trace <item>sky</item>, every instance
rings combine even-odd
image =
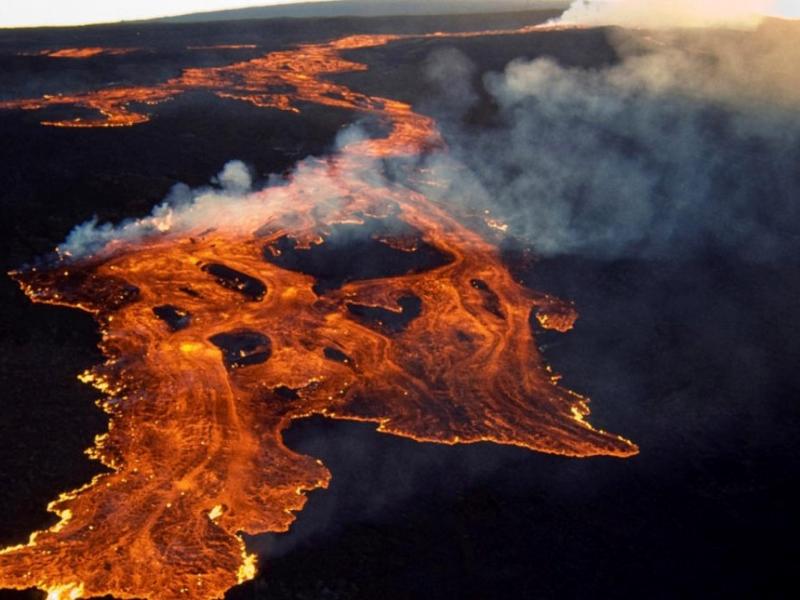
[[[75,25],[159,17],[205,11],[293,3],[305,0],[258,0],[249,2],[245,0],[0,0],[0,27],[17,27],[51,25]],[[774,8],[771,12],[785,17],[800,18],[800,0],[774,0]]]
[[[18,27],[52,25],[76,25],[111,22],[169,16],[198,12],[282,4],[289,4],[307,0],[258,0],[254,1],[240,0],[0,0],[0,27]]]

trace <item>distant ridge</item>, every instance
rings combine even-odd
[[[171,23],[188,23],[256,19],[295,17],[299,18],[318,17],[364,17],[410,15],[456,14],[504,12],[554,8],[566,8],[570,2],[562,0],[338,0],[323,2],[309,2],[287,5],[268,6],[204,12],[155,19],[151,21]]]

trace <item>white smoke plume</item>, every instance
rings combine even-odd
[[[62,257],[74,259],[82,258],[101,251],[112,242],[122,242],[135,241],[143,237],[188,229],[197,223],[206,222],[210,226],[227,223],[235,212],[231,212],[228,203],[233,199],[243,199],[251,191],[252,177],[246,165],[239,161],[230,161],[212,181],[217,186],[192,189],[184,184],[177,184],[163,202],[155,207],[149,216],[141,219],[132,219],[117,225],[106,223],[100,224],[96,217],[74,228],[57,250]]]
[[[720,27],[751,28],[756,26],[764,16],[774,10],[776,6],[775,0],[575,0],[559,21],[566,24],[575,24],[595,26],[606,25],[647,28],[704,27]]]
[[[311,157],[297,163],[291,174],[291,188],[283,177],[273,176],[255,188],[251,170],[241,161],[233,160],[225,164],[221,172],[211,179],[211,185],[193,189],[181,183],[175,185],[165,199],[153,209],[148,217],[130,219],[119,224],[100,223],[96,217],[75,227],[57,249],[59,255],[66,260],[79,260],[108,253],[128,243],[134,243],[143,239],[171,238],[207,230],[221,230],[236,234],[252,233],[262,222],[254,223],[261,215],[266,219],[274,216],[269,207],[290,207],[297,195],[313,197],[317,208],[325,207],[334,210],[340,205],[348,190],[343,190],[343,180],[322,167],[319,159]],[[347,184],[354,186],[384,184],[382,169],[371,159],[353,150],[365,137],[359,126],[351,126],[340,133],[336,141],[334,154],[352,166],[352,171],[348,173]]]

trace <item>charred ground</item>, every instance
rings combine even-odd
[[[509,597],[698,597],[727,594],[765,596],[769,586],[788,581],[797,526],[792,489],[797,477],[798,380],[800,267],[796,264],[752,266],[733,256],[709,252],[688,262],[567,258],[531,261],[524,248],[508,245],[508,262],[537,287],[575,301],[582,315],[574,331],[565,336],[539,332],[547,357],[569,386],[595,399],[594,420],[598,426],[624,431],[640,444],[641,455],[626,461],[599,459],[577,461],[485,444],[455,448],[420,444],[373,433],[370,426],[313,419],[296,424],[286,436],[291,448],[322,458],[334,475],[330,490],[314,494],[290,534],[253,540],[267,559],[259,579],[230,593],[231,598]],[[39,126],[40,113],[0,111],[3,220],[0,235],[4,272],[51,250],[75,224],[95,215],[113,221],[145,214],[177,182],[201,185],[230,158],[244,159],[262,176],[289,168],[297,158],[329,150],[339,129],[355,118],[347,112],[306,106],[301,115],[264,110],[197,92],[153,108],[154,120],[130,129],[63,131]],[[0,326],[0,412],[0,544],[16,543],[54,519],[43,506],[58,493],[85,483],[98,468],[81,454],[107,421],[92,403],[97,394],[74,377],[99,360],[92,319],[71,310],[31,305],[9,278],[0,281],[3,316]],[[145,83],[171,77],[187,66],[223,65],[296,43],[360,32],[399,32],[515,26],[550,15],[518,15],[486,17],[300,21],[136,26],[0,33],[1,99],[126,82]],[[426,105],[434,92],[418,74],[432,50],[456,46],[485,71],[502,69],[513,57],[550,55],[565,64],[592,67],[616,60],[604,31],[520,35],[512,44],[502,38],[408,42],[357,54],[372,70],[346,77],[350,87]],[[16,55],[50,48],[94,45],[143,48],[126,56],[96,57],[87,62]],[[494,107],[484,101],[466,117],[476,125],[491,124]],[[187,45],[258,44],[256,49],[186,51]]]

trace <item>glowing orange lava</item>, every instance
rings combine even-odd
[[[44,56],[52,58],[67,58],[78,59],[89,58],[102,55],[115,56],[127,54],[137,51],[136,48],[93,47],[81,47],[79,48],[64,48],[57,50],[45,50],[32,54],[35,56]]]
[[[253,49],[257,48],[257,44],[216,44],[218,45],[195,46],[188,46],[187,49],[192,50],[228,50],[249,49]]]
[[[401,103],[363,95],[322,79],[322,75],[367,67],[341,58],[340,50],[389,43],[397,36],[356,36],[215,69],[192,69],[160,88],[125,88],[72,97],[69,103],[97,106],[106,119],[82,125],[132,124],[125,119],[146,118],[126,109],[134,99],[163,100],[187,88],[206,87],[224,96],[289,110],[307,101],[376,114],[392,126],[386,138],[355,141],[329,160],[306,163],[289,183],[247,196],[233,226],[162,233],[134,242],[118,241],[93,258],[13,274],[33,301],[77,307],[95,314],[103,334],[101,347],[108,361],[82,377],[104,393],[100,404],[110,416],[109,433],[99,437],[89,453],[111,469],[84,487],[65,494],[48,507],[62,518],[55,527],[32,535],[30,543],[0,551],[0,587],[44,589],[52,599],[111,595],[121,598],[220,598],[228,588],[255,575],[254,557],[247,555],[239,533],[285,532],[306,500],[306,491],[326,487],[331,475],[319,460],[294,453],[283,444],[282,433],[293,420],[315,414],[375,423],[380,431],[418,440],[448,444],[488,441],[570,456],[629,456],[638,451],[633,443],[589,426],[587,400],[561,386],[543,362],[529,325],[532,311],[542,326],[567,331],[577,316],[569,304],[521,287],[502,263],[497,248],[425,196],[402,185],[381,183],[369,174],[374,156],[396,156],[423,151],[441,143],[434,122]],[[330,245],[337,228],[370,227],[365,241],[403,267],[388,275],[345,279],[320,291],[318,280],[290,263]],[[436,257],[423,265],[420,254]]]
[[[47,95],[37,98],[0,101],[0,109],[38,110],[59,105],[79,107],[97,112],[97,117],[42,122],[43,125],[58,127],[111,127],[132,126],[149,121],[150,117],[139,108],[135,110],[130,105],[155,105],[192,90],[208,90],[223,98],[245,101],[259,107],[299,112],[299,103],[308,102],[328,106],[365,111],[380,111],[383,104],[391,100],[369,97],[324,79],[325,75],[366,70],[367,66],[342,58],[341,51],[373,47],[404,39],[449,37],[454,38],[520,34],[538,30],[558,29],[562,26],[537,25],[514,30],[500,30],[454,33],[435,33],[423,35],[353,35],[327,43],[302,45],[292,50],[270,53],[263,57],[223,67],[185,69],[180,76],[151,87],[112,87],[83,93]]]

